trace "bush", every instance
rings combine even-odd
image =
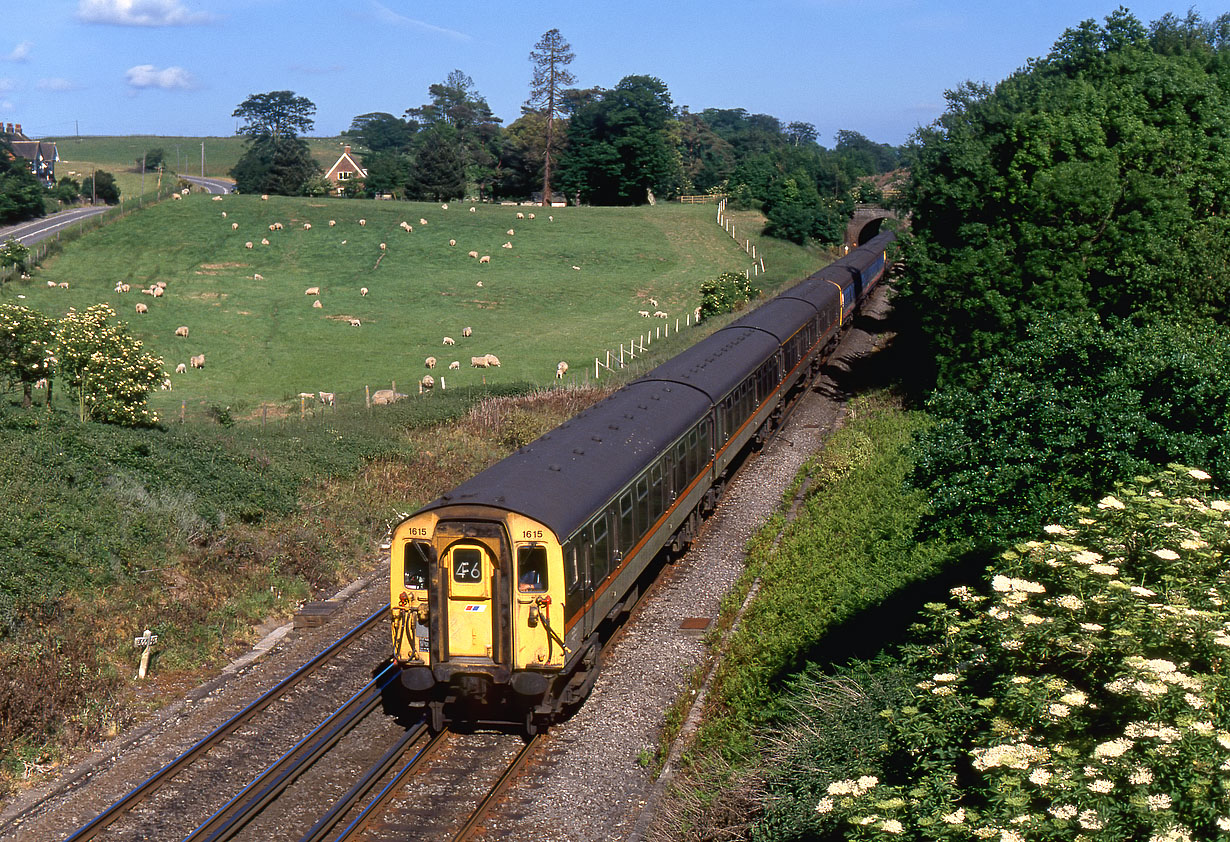
[[[741,309],[761,294],[761,290],[754,286],[744,274],[736,272],[724,272],[715,279],[702,282],[700,289],[702,300],[700,308],[700,320]]]

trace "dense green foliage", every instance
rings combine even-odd
[[[310,100],[291,91],[284,90],[250,95],[236,109],[232,115],[245,121],[236,132],[253,139],[264,137],[297,137],[311,131],[314,125],[315,105]]]
[[[1066,313],[1183,317],[1191,314],[1222,316],[1230,287],[1229,158],[1223,152],[1230,135],[1230,59],[1217,28],[1190,22],[1182,42],[1165,36],[1174,27],[1155,25],[1153,37],[1122,8],[1099,26],[1089,21],[1063,35],[1046,59],[1033,63],[992,88],[970,84],[948,94],[949,108],[936,124],[919,132],[910,149],[912,178],[905,196],[914,218],[904,297],[938,359],[940,382],[961,381],[971,364],[1017,342],[1031,323]]]
[[[284,136],[263,135],[252,139],[247,150],[230,173],[235,180],[237,190],[242,193],[290,195],[303,195],[313,178],[320,175],[321,169],[312,156],[307,144],[299,138]]]
[[[1226,728],[1224,663],[1230,599],[1223,570],[1230,502],[1209,486],[1207,472],[1176,467],[1121,487],[1066,525],[1052,524],[1039,537],[1003,555],[976,587],[956,587],[948,604],[931,603],[910,639],[891,657],[849,671],[841,683],[813,675],[796,683],[790,705],[796,713],[778,738],[766,801],[768,812],[752,839],[1066,840],[1084,838],[1178,840],[1222,838],[1230,828],[1230,794],[1223,774],[1230,759],[1230,731]],[[851,731],[849,721],[871,726]]]
[[[978,536],[985,546],[1004,546],[1062,515],[1074,503],[1089,499],[1121,479],[1173,460],[1203,465],[1220,476],[1230,476],[1230,329],[1210,323],[1187,325],[1159,323],[1145,328],[1122,322],[1106,330],[1089,317],[1036,325],[1012,350],[983,361],[967,386],[937,390],[927,407],[939,421],[921,436],[913,484],[928,491],[934,510],[933,526],[959,534]]]
[[[9,304],[0,303],[0,375],[9,386],[18,385],[23,391],[23,406],[28,407],[32,404],[31,394],[34,384],[41,379],[47,378],[51,367],[50,358],[53,348],[55,320],[35,310]]]
[[[758,297],[761,291],[753,285],[747,275],[737,272],[724,272],[716,278],[704,281],[700,287],[701,300],[700,309],[700,319],[707,319],[720,314],[727,313],[746,307],[748,303]]]
[[[26,160],[15,157],[11,145],[5,140],[0,140],[0,224],[9,224],[44,215],[43,188],[35,176],[30,172],[29,164]]]
[[[112,206],[120,201],[121,191],[114,175],[107,171],[99,169],[82,179],[81,195],[93,201],[101,201]]]
[[[54,349],[56,360],[49,374],[57,380],[77,403],[80,419],[134,426],[157,423],[159,417],[147,405],[148,394],[164,379],[162,359],[146,353],[140,340],[133,336],[125,324],[117,320],[115,312],[106,304],[96,304],[81,312],[71,309],[55,326]],[[35,355],[45,349],[40,341],[33,349]]]

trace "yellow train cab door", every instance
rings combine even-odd
[[[487,658],[494,660],[493,645],[494,637],[493,628],[496,613],[493,597],[493,581],[496,569],[496,555],[494,549],[481,540],[461,540],[450,545],[446,551],[443,568],[447,577],[448,645],[448,658],[462,657]]]

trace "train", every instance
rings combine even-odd
[[[738,458],[773,433],[796,396],[810,384],[859,307],[885,275],[892,232],[885,232],[737,319],[395,524],[389,545],[393,659],[399,668],[406,704],[423,709],[436,732],[456,721],[521,724],[532,736],[586,698],[599,673],[604,640],[641,593],[655,557],[681,552],[697,534],[703,516],[714,508]]]

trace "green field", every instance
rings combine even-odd
[[[699,304],[699,283],[723,271],[744,269],[752,261],[714,222],[712,207],[671,205],[639,208],[559,208],[519,221],[515,215],[531,208],[455,203],[447,210],[432,204],[228,195],[222,202],[195,193],[185,200],[163,202],[82,237],[45,262],[31,280],[9,282],[0,296],[55,315],[107,301],[170,372],[193,355],[206,354],[205,369],[170,375],[174,390],[154,393],[150,401],[164,417],[177,417],[183,401],[190,416],[210,406],[226,406],[238,418],[297,411],[299,392],[335,392],[341,405],[362,406],[366,388],[415,393],[428,356],[435,356],[448,387],[519,381],[552,383],[558,360],[567,360],[574,383],[593,376],[594,359],[646,332],[673,326]],[[765,286],[803,277],[823,260],[817,253],[756,239],[772,272]],[[491,353],[500,357],[501,368],[471,368],[470,357]],[[158,300],[137,291],[158,281],[167,283],[166,294]],[[642,318],[638,310],[669,312],[669,320]],[[492,259],[486,266],[466,254],[472,249]],[[188,339],[174,336],[179,325],[190,327]],[[68,290],[47,287],[47,281],[70,283]],[[131,292],[115,293],[116,283],[129,283]],[[445,335],[457,339],[455,348],[442,345]],[[138,302],[150,307],[144,316],[134,312]],[[410,234],[398,227],[404,219],[415,229]],[[305,296],[308,287],[320,287],[320,296]]]
[[[90,174],[94,168],[106,170],[116,176],[124,200],[142,195],[142,179],[137,160],[150,149],[162,148],[166,156],[164,178],[175,172],[185,175],[198,176],[202,174],[202,145],[204,149],[204,174],[209,177],[230,178],[230,172],[244,152],[247,138],[240,136],[214,137],[132,136],[51,137],[45,139],[56,142],[60,160],[56,168],[57,178],[68,176],[79,181]],[[332,166],[339,156],[346,141],[342,138],[305,137],[314,157],[325,171]],[[157,183],[157,173],[146,173],[144,185],[146,193],[154,193]]]

